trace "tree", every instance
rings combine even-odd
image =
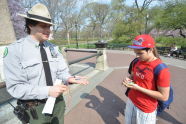
[[[60,7],[62,0],[37,0],[41,3],[42,3],[47,6],[48,9],[50,13],[52,21],[55,25],[53,25],[53,31],[55,34],[58,29],[59,27],[60,29],[59,25],[60,27],[60,21],[61,23],[59,15],[61,6]]]
[[[114,35],[116,39],[123,39],[127,40],[126,38],[128,37],[128,41],[129,40],[135,36],[142,33],[143,30],[141,29],[144,29],[144,26],[142,21],[144,21],[144,17],[141,17],[141,15],[138,15],[138,11],[137,9],[133,7],[125,6],[125,9],[123,11],[123,17],[119,17],[119,19],[117,20],[113,30],[113,35]],[[124,37],[122,38],[119,37]],[[118,34],[119,32],[119,36]]]
[[[134,10],[131,12],[135,13],[132,15],[136,15],[135,16],[133,20],[137,23],[140,24],[139,29],[139,31],[137,31],[141,34],[142,33],[149,33],[147,32],[148,28],[148,22],[150,21],[149,19],[151,18],[151,14],[150,16],[149,11],[153,2],[163,1],[165,0],[134,0],[134,3],[132,7],[130,7]]]
[[[135,4],[138,11],[138,13],[144,13],[142,12],[149,8],[150,4],[154,1],[157,1],[155,0],[143,0],[141,7],[139,4],[139,0],[135,0]]]
[[[21,3],[25,9],[27,11],[31,9],[33,5],[34,5],[40,1],[37,0],[20,0]]]
[[[86,4],[82,1],[82,3],[80,7],[79,5],[79,9],[76,10],[73,15],[74,21],[74,27],[76,34],[75,38],[76,36],[76,46],[78,49],[78,36],[80,40],[80,35],[81,27],[84,27],[84,25],[83,25],[85,22],[83,15],[83,11],[85,7]]]
[[[104,25],[105,25],[109,17],[110,12],[110,8],[108,4],[99,3],[95,2],[91,2],[93,3],[88,3],[85,8],[84,13],[87,18],[86,18],[89,22],[88,26],[91,27],[92,27],[92,31],[93,33],[96,29],[96,27],[99,27],[99,36],[100,38],[104,37],[101,35],[104,33],[102,33]],[[94,34],[93,35],[94,37]]]
[[[73,28],[74,23],[74,19],[73,14],[74,16],[76,6],[77,4],[77,0],[63,0],[60,4],[59,6],[61,6],[59,9],[59,16],[61,21],[61,25],[66,32],[68,43],[69,45],[70,43],[70,32]]]
[[[118,22],[124,19],[122,18],[124,17],[126,13],[127,7],[125,4],[125,0],[111,0],[111,16],[114,23],[117,23],[118,20]]]
[[[15,29],[16,38],[19,39],[25,36],[26,35],[24,31],[24,24],[25,26],[24,18],[21,17],[17,14],[20,13],[24,13],[24,9],[22,8],[20,0],[8,0],[8,5],[10,12],[11,20],[13,23],[14,31]]]
[[[94,34],[97,24],[96,16],[94,15],[93,8],[93,3],[88,3],[85,7],[83,11],[83,15],[85,20],[87,20],[87,24],[88,23],[85,28],[86,29],[87,28],[91,30],[88,30],[92,32],[92,38],[94,41],[95,32]]]
[[[185,38],[186,38],[186,34],[183,33],[183,30],[186,29],[186,17],[185,13],[186,9],[186,0],[176,0],[174,1],[170,1],[166,2],[164,11],[161,17],[160,24],[161,28],[166,29],[170,29],[177,30],[177,28],[180,32],[180,35]]]
[[[103,30],[103,27],[107,22],[109,18],[110,10],[110,9],[109,5],[105,4],[98,4],[97,8],[95,8],[96,15],[97,21],[99,25],[100,31],[100,37],[102,40],[103,37],[103,33],[102,35],[103,31],[102,33]]]

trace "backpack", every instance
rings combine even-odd
[[[170,105],[173,101],[174,97],[173,91],[173,87],[170,85],[169,97],[167,101],[162,101],[158,100],[157,115],[161,114],[167,107],[168,110]],[[166,68],[168,68],[166,64],[162,63],[161,63],[157,65],[154,70],[154,77],[156,81],[158,77],[158,76],[161,71],[162,70]],[[134,66],[138,61],[138,60],[136,57],[130,64],[128,72],[129,72],[130,75],[131,73],[132,67],[134,67]],[[127,88],[127,91],[125,93],[126,96],[128,96],[128,91],[129,93],[130,88]]]

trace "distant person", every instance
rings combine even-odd
[[[22,15],[25,19],[25,29],[28,34],[28,36],[17,41],[11,44],[7,47],[5,51],[4,62],[4,70],[7,90],[13,97],[17,99],[18,109],[25,112],[22,116],[21,114],[19,118],[23,123],[38,124],[64,124],[65,101],[64,103],[63,93],[67,90],[68,83],[87,84],[89,83],[85,78],[80,76],[76,77],[69,75],[69,69],[62,55],[59,51],[58,47],[48,41],[51,31],[50,29],[53,24],[48,10],[46,6],[42,4],[38,3],[31,8],[27,13],[27,15]],[[41,114],[46,101],[49,96],[55,97],[56,99],[53,112],[51,115]],[[53,85],[56,79],[60,79],[65,84]]]
[[[156,122],[157,108],[158,102],[157,100],[165,101],[168,99],[170,87],[170,76],[169,69],[167,68],[163,69],[158,76],[158,78],[155,82],[154,72],[153,71],[156,66],[161,63],[162,63],[162,60],[160,59],[155,46],[155,42],[153,38],[149,35],[145,34],[141,34],[143,35],[138,35],[133,41],[132,45],[128,47],[133,49],[136,56],[138,60],[135,64],[130,66],[129,70],[130,76],[125,78],[123,82],[123,83],[126,87],[131,89],[127,92],[128,98],[125,111],[125,124],[155,124]]]
[[[178,56],[179,52],[177,47],[176,44],[173,44],[170,50],[170,54],[169,52],[168,56],[174,56],[174,55]]]

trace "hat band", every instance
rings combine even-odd
[[[46,18],[41,16],[30,14],[27,12],[27,16],[31,18],[34,18],[39,19],[44,21],[51,22],[51,19]]]

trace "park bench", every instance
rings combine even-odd
[[[179,51],[179,58],[181,58],[186,59],[186,47],[181,47]]]
[[[166,56],[170,53],[170,49],[172,48],[168,47],[157,47],[158,53],[161,55]]]

